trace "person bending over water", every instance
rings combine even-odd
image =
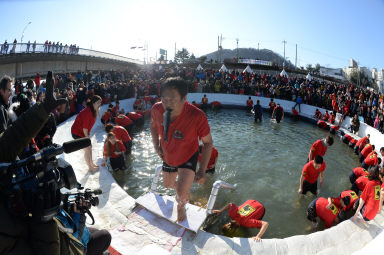
[[[265,213],[265,209],[263,205],[259,202],[255,200],[248,200],[244,203],[238,207],[233,202],[224,207],[220,210],[213,210],[213,214],[220,214],[224,211],[228,209],[228,214],[231,219],[231,222],[225,224],[222,228],[223,234],[227,236],[233,237],[236,231],[240,227],[259,228],[260,230],[258,234],[252,238],[259,242],[267,229],[269,224],[265,221],[261,221]]]
[[[184,221],[186,217],[184,206],[189,200],[191,187],[194,179],[200,183],[204,182],[206,178],[205,170],[207,166],[211,153],[213,143],[207,118],[203,111],[197,108],[186,101],[188,87],[185,81],[179,78],[169,78],[162,84],[161,91],[161,95],[162,101],[153,105],[151,113],[151,132],[153,145],[158,155],[163,161],[163,185],[167,188],[176,188],[177,214],[178,223]],[[201,162],[199,166],[199,170],[195,174],[198,156],[199,139],[203,142]]]

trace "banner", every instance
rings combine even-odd
[[[259,60],[251,59],[238,59],[238,63],[249,64],[255,64],[259,65],[272,66],[272,62],[270,61]]]

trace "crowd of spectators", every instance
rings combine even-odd
[[[309,81],[304,78],[292,76],[288,78],[279,75],[257,74],[233,72],[221,72],[217,70],[207,70],[201,71],[185,68],[155,68],[151,70],[136,70],[93,72],[81,72],[55,75],[55,89],[57,97],[64,97],[68,99],[68,105],[60,107],[57,111],[57,118],[59,122],[80,111],[85,104],[86,100],[94,95],[102,96],[103,103],[135,97],[149,95],[159,95],[161,80],[171,76],[181,76],[190,82],[189,92],[220,93],[240,94],[274,98],[292,101],[299,104],[303,103],[330,110],[352,118],[356,115],[359,120],[375,128],[384,134],[384,116],[383,95],[371,89],[350,84],[341,84],[313,79]],[[41,89],[35,77],[35,84],[37,95]],[[17,82],[16,87],[20,86],[21,82]],[[28,84],[33,84],[31,79]]]
[[[79,48],[76,44],[72,44],[68,45],[68,44],[63,45],[63,43],[59,42],[53,42],[46,40],[44,44],[40,44],[36,43],[36,39],[32,44],[29,39],[28,43],[19,44],[21,48],[16,48],[17,44],[17,40],[16,37],[11,45],[5,40],[3,44],[1,44],[0,50],[0,54],[13,54],[17,52],[20,53],[34,53],[38,52],[49,53],[72,54],[79,54]]]

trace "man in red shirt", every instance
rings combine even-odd
[[[251,98],[250,96],[246,102],[247,113],[248,111],[249,113],[252,109],[253,107],[253,100]]]
[[[123,114],[120,114],[116,116],[115,121],[116,124],[121,126],[125,128],[128,132],[128,133],[132,133],[131,132],[133,125],[133,121],[128,117]]]
[[[184,206],[189,201],[190,189],[194,179],[200,183],[204,182],[206,178],[205,170],[207,166],[211,153],[213,143],[206,115],[202,111],[186,101],[188,86],[184,80],[179,78],[168,78],[162,85],[161,95],[162,101],[153,105],[151,113],[151,128],[152,140],[155,150],[163,161],[163,185],[168,188],[175,188],[177,193],[176,200],[178,204],[177,207],[178,222],[184,221],[186,217]],[[202,157],[199,169],[195,174],[198,156],[199,139],[203,142],[202,153]]]
[[[263,205],[259,202],[255,200],[248,200],[238,207],[233,203],[228,204],[220,210],[213,210],[213,214],[220,214],[224,211],[228,209],[228,214],[232,221],[224,225],[222,229],[223,233],[228,236],[234,236],[234,233],[240,226],[252,228],[260,228],[259,232],[253,239],[260,242],[262,236],[268,228],[268,222],[262,220],[265,213],[265,209]]]
[[[105,126],[105,130],[107,133],[112,132],[115,134],[117,140],[121,140],[124,145],[126,150],[125,153],[127,155],[131,154],[132,140],[127,130],[123,127],[118,125],[114,126],[110,123]]]
[[[332,226],[334,224],[336,224],[342,220],[339,218],[340,208],[335,205],[334,203],[330,203],[327,199],[323,197],[319,197],[312,201],[309,206],[307,210],[307,219],[311,221],[314,225],[316,228],[317,224],[317,217],[318,217],[325,222],[325,227],[328,228]],[[340,205],[345,206],[349,205],[350,202],[348,198],[344,198],[340,200]]]
[[[361,151],[359,155],[359,160],[361,164],[365,159],[371,152],[375,150],[375,146],[370,144],[366,144],[362,150]]]
[[[327,136],[326,138],[317,140],[311,147],[311,149],[308,155],[307,163],[308,162],[312,160],[318,155],[324,157],[325,154],[327,150],[328,146],[332,146],[332,145],[334,141],[332,136]]]
[[[270,111],[271,116],[276,106],[276,104],[273,99],[272,97],[270,100],[269,106],[270,110]]]
[[[322,120],[327,121],[329,120],[330,116],[328,112],[328,110],[326,110],[325,114],[322,119]]]
[[[293,106],[292,108],[292,112],[294,120],[299,120],[299,112],[297,112],[297,111]]]
[[[359,139],[354,148],[354,153],[358,155],[360,151],[364,148],[365,145],[370,143],[369,139],[370,137],[370,136],[368,133],[367,136],[363,137],[364,138]]]
[[[323,185],[324,173],[326,166],[325,162],[323,162],[323,157],[319,155],[317,155],[314,160],[308,162],[303,168],[303,170],[300,179],[300,186],[298,192],[299,194],[303,194],[304,195],[309,191],[315,195],[317,195],[317,180],[320,174],[320,187]]]
[[[206,173],[209,173],[214,174],[215,172],[215,168],[218,158],[218,152],[216,148],[214,147],[212,147],[212,150],[210,158],[206,169]],[[199,149],[199,153],[198,162],[202,161],[201,160],[201,155],[202,147],[200,144]]]
[[[381,162],[381,160],[378,156],[376,152],[377,151],[372,151],[364,160],[362,164],[362,167],[366,169],[367,169],[371,166],[375,166],[380,164]]]
[[[368,175],[368,171],[365,168],[361,167],[358,167],[354,168],[351,172],[349,178],[352,185],[356,180],[358,178],[362,176]]]

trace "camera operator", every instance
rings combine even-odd
[[[81,197],[78,199],[78,203],[76,202],[68,208],[68,201],[64,201],[65,206],[66,210],[62,209],[60,211],[56,217],[56,219],[60,221],[61,225],[68,229],[76,231],[71,235],[81,241],[82,245],[85,247],[87,255],[100,255],[107,250],[111,242],[111,237],[110,233],[106,230],[99,230],[95,228],[88,227],[85,225],[86,219],[85,213],[90,213],[88,214],[93,215],[88,211],[91,206],[91,201],[85,201],[86,194],[85,197]],[[96,197],[91,199],[97,199],[97,204],[92,204],[94,206],[98,205],[98,198]],[[93,221],[93,216],[91,216],[91,217]],[[65,211],[68,210],[69,212]]]
[[[12,92],[12,81],[10,77],[9,76],[5,76],[1,79],[0,84],[0,133],[1,133],[8,127],[9,121],[8,110],[10,103],[10,99]]]
[[[74,245],[67,246],[61,245],[61,240],[67,238],[59,230],[57,224],[54,220],[44,221],[35,220],[44,210],[56,207],[60,204],[61,200],[60,192],[57,188],[56,183],[49,183],[43,193],[36,197],[33,203],[33,208],[31,213],[25,217],[16,216],[10,212],[7,206],[10,201],[6,200],[6,195],[9,191],[5,189],[7,180],[4,174],[0,172],[0,254],[84,254]],[[47,120],[50,112],[63,102],[54,98],[53,93],[53,84],[52,74],[50,71],[47,76],[47,96],[44,103],[37,103],[26,112],[19,117],[15,122],[5,129],[1,129],[0,136],[0,163],[14,161],[27,145],[43,126]],[[0,87],[0,91],[3,101],[9,88],[9,82],[5,88]]]

